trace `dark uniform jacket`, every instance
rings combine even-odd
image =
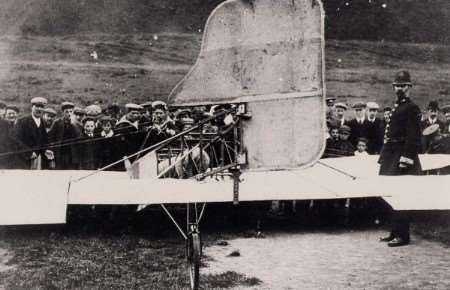
[[[384,144],[379,158],[380,168],[380,175],[419,175],[421,172],[421,167],[418,155],[421,145],[421,135],[420,120],[421,112],[418,106],[412,102],[408,97],[397,102],[391,114],[390,122],[386,124],[384,140]],[[399,165],[402,160],[410,164],[406,168],[400,168]]]
[[[351,131],[350,135],[349,140],[354,147],[356,147],[358,138],[359,138],[363,137],[368,138],[367,133],[368,135],[369,125],[366,118],[360,124],[356,119],[352,119],[345,124],[350,127]]]
[[[72,144],[64,146],[59,146],[63,143],[75,143],[80,139],[81,133],[77,127],[71,123],[67,122],[63,119],[56,120],[48,134],[50,143],[55,145],[58,147],[51,147],[52,151],[54,151],[56,166],[57,169],[67,170],[68,169],[77,169],[80,161],[80,156],[78,156],[75,148],[76,144]]]
[[[383,145],[384,129],[384,121],[378,118],[375,118],[373,121],[367,120],[367,129],[366,136],[368,140],[367,152],[370,154],[379,154]]]
[[[18,119],[13,129],[11,136],[14,145],[17,150],[30,150],[21,154],[15,154],[14,163],[14,168],[26,169],[30,169],[31,165],[31,156],[33,152],[42,156],[43,168],[45,168],[45,159],[44,154],[45,150],[48,145],[48,138],[46,130],[42,120],[40,125],[38,128],[35,122],[31,115]]]

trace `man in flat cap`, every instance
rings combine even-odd
[[[420,175],[422,170],[418,155],[421,145],[421,130],[420,126],[421,112],[420,108],[410,99],[410,95],[412,87],[411,77],[408,71],[400,71],[395,76],[393,84],[393,90],[396,96],[396,102],[390,118],[390,122],[386,124],[384,139],[384,144],[379,158],[380,168],[379,174],[391,176],[408,175]],[[388,246],[395,247],[409,244],[410,240],[409,226],[410,222],[409,212],[405,211],[393,211],[392,228],[389,236],[379,239],[382,241],[388,242]]]
[[[152,104],[152,127],[150,128],[151,132],[150,141],[153,144],[159,143],[165,139],[172,136],[176,134],[176,128],[175,121],[169,117],[168,107],[166,103],[162,101],[154,101]]]
[[[4,119],[0,119],[0,153],[8,153],[14,151],[14,147],[10,137],[10,135],[16,122],[19,111],[19,107],[12,105],[6,105],[5,108]],[[14,155],[6,154],[8,155],[0,156],[0,169],[6,169],[11,168],[11,164],[14,160]]]
[[[125,105],[127,113],[120,119],[116,125],[115,130],[115,134],[119,135],[118,140],[117,148],[117,152],[119,159],[125,156],[129,156],[134,153],[138,152],[141,147],[143,140],[143,135],[139,121],[141,117],[141,113],[144,107],[133,103],[129,103]],[[134,157],[129,160],[132,162],[136,159]],[[124,171],[125,167],[122,168]]]
[[[142,127],[145,128],[147,128],[151,126],[152,124],[152,102],[147,102],[140,104],[143,108],[140,122]]]
[[[40,97],[36,97],[31,100],[32,109],[31,107],[31,114],[18,119],[15,125],[11,136],[17,149],[20,150],[27,150],[22,154],[16,154],[14,164],[15,168],[28,169],[42,169],[48,167],[48,162],[53,153],[52,151],[47,149],[48,143],[48,136],[43,123],[42,118],[43,111],[47,103],[47,99]]]
[[[57,114],[56,110],[50,107],[48,107],[44,109],[42,119],[47,133],[48,135],[52,134],[50,133],[53,128],[53,126],[55,122]],[[49,142],[52,143],[52,141],[49,136]]]
[[[61,105],[62,116],[55,121],[52,129],[49,134],[50,143],[55,145],[54,150],[56,162],[56,168],[60,170],[70,170],[78,168],[79,158],[76,157],[75,144],[81,136],[81,132],[72,121],[74,118],[74,113],[75,105],[70,102],[63,102]]]
[[[433,100],[434,101],[430,101],[427,107],[427,111],[426,118],[421,122],[421,126],[422,130],[434,124],[438,124],[439,125],[441,130],[442,130],[444,126],[444,122],[443,122],[438,118],[439,110],[440,112],[439,104],[438,102]]]
[[[379,105],[374,102],[369,102],[366,104],[367,112],[367,129],[366,136],[368,140],[367,149],[368,154],[380,154],[383,143],[384,131],[384,127],[383,120],[377,116],[379,109]]]
[[[347,105],[341,102],[339,102],[335,104],[335,118],[338,122],[340,127],[348,122],[345,120],[345,113],[348,108]]]
[[[9,106],[6,106],[5,114],[5,118],[4,119],[9,122],[12,126],[14,125],[18,117],[20,110],[17,106],[11,105],[7,105]]]
[[[362,102],[358,102],[352,105],[355,115],[356,116],[345,124],[349,126],[351,130],[351,134],[349,140],[356,149],[356,147],[358,139],[362,137],[367,138],[368,124],[367,125],[366,114],[366,104]]]

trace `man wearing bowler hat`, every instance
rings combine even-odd
[[[47,100],[42,97],[36,97],[31,100],[32,109],[31,107],[31,114],[18,119],[13,129],[12,136],[11,136],[18,151],[25,151],[21,154],[16,154],[14,164],[15,168],[28,169],[41,169],[46,168],[46,166],[53,155],[52,151],[45,149],[48,145],[48,137],[42,118],[44,108],[47,104]]]
[[[419,107],[410,99],[410,95],[412,87],[411,77],[409,71],[400,71],[395,76],[393,84],[393,89],[396,96],[396,102],[391,114],[390,121],[386,125],[384,137],[384,144],[379,159],[380,167],[379,174],[391,176],[410,175],[420,175],[422,170],[418,155],[421,144],[421,131],[420,127],[421,111]],[[401,246],[409,244],[410,240],[409,226],[410,222],[410,218],[407,211],[393,211],[392,228],[389,236],[381,238],[380,241],[388,242],[388,246],[393,247]]]

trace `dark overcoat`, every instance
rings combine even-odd
[[[421,112],[419,107],[408,98],[406,98],[396,103],[391,113],[390,122],[386,124],[384,139],[384,144],[379,158],[380,168],[379,175],[421,175],[421,169],[420,161],[418,157],[421,145],[421,129],[420,124]],[[414,162],[405,168],[399,167],[401,157]]]
[[[367,138],[368,130],[369,125],[367,120],[365,119],[362,123],[358,123],[357,119],[352,119],[345,124],[350,127],[351,131],[350,135],[349,140],[355,148],[357,144],[357,140],[362,137]]]
[[[31,156],[34,151],[37,154],[41,154],[42,157],[48,145],[48,136],[44,125],[42,119],[39,128],[30,114],[17,120],[11,135],[11,139],[16,150],[26,150],[28,151],[21,154],[15,154],[14,158],[13,167],[23,169],[30,169],[31,165]],[[45,162],[45,158],[43,156],[43,162]]]
[[[366,135],[368,140],[367,148],[367,152],[370,154],[379,154],[383,145],[384,129],[384,127],[383,120],[379,119],[380,118],[376,118],[372,121],[367,120],[367,131]]]
[[[80,159],[75,148],[76,144],[80,137],[81,133],[77,127],[73,124],[62,119],[56,120],[51,129],[48,133],[49,137],[49,142],[57,146],[50,149],[54,151],[56,164],[56,168],[62,170],[73,169],[77,169]],[[64,143],[68,143],[64,146],[60,146]]]

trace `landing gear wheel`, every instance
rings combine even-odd
[[[187,260],[188,268],[190,279],[190,283],[191,289],[195,290],[199,289],[200,279],[200,274],[199,270],[200,266],[201,250],[201,245],[200,236],[198,232],[192,232],[189,236],[187,243]]]

